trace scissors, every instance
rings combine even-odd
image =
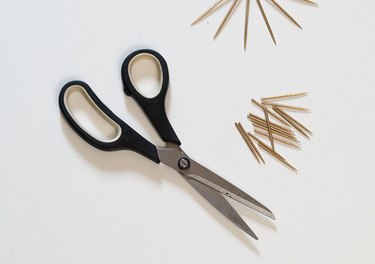
[[[104,151],[130,150],[138,153],[158,164],[162,163],[176,171],[201,195],[224,216],[254,239],[259,239],[232,206],[224,197],[228,197],[239,202],[268,217],[275,219],[273,213],[265,206],[229,182],[189,157],[180,147],[181,143],[167,117],[165,110],[165,100],[169,83],[169,73],[166,61],[158,52],[148,49],[141,49],[133,52],[124,59],[121,72],[125,95],[132,97],[143,110],[161,138],[167,146],[158,147],[151,143],[118,117],[98,98],[89,85],[81,81],[73,81],[64,85],[59,95],[59,105],[62,113],[68,123],[79,136],[94,147]],[[117,129],[117,135],[111,140],[99,140],[81,125],[69,107],[68,100],[69,94],[76,90],[80,90],[93,107]],[[159,67],[161,79],[161,85],[159,93],[152,98],[148,98],[138,91],[132,79],[131,68],[135,60],[145,58],[154,60]]]

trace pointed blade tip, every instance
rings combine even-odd
[[[270,218],[274,220],[276,220],[276,218],[272,212],[271,213]]]
[[[266,210],[258,211],[259,212],[268,217],[274,220],[276,220],[276,218],[274,214],[267,208],[264,209]]]
[[[241,228],[245,233],[251,237],[256,240],[260,240],[259,239],[257,236],[247,224],[246,223],[246,228],[241,227]]]
[[[260,239],[253,233],[252,235],[248,233],[253,239],[258,240]]]

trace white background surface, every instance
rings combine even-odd
[[[251,2],[249,44],[247,53],[242,50],[243,24],[245,2],[241,2],[236,12],[218,39],[214,42],[212,37],[228,6],[192,29],[190,22],[214,1],[125,0],[101,1],[18,1],[2,0],[0,11],[0,121],[0,263],[78,263],[265,263],[269,264],[374,263],[375,225],[374,127],[373,123],[375,38],[375,1],[320,1],[319,9],[295,1],[279,0],[281,4],[300,22],[304,29],[300,31],[268,4],[264,5],[278,41],[277,48],[272,43],[255,2]],[[117,114],[154,143],[162,143],[135,102],[123,95],[120,74],[121,63],[127,54],[138,48],[152,48],[160,52],[169,64],[171,80],[167,104],[168,115],[187,152],[194,158],[240,187],[273,210],[278,220],[269,220],[238,204],[234,205],[259,237],[259,241],[252,240],[221,216],[181,178],[167,167],[157,165],[132,152],[104,153],[88,145],[75,134],[61,117],[57,102],[58,93],[65,82],[75,79],[87,81],[100,98]],[[235,129],[234,122],[239,120],[250,130],[246,117],[249,111],[259,113],[249,99],[290,91],[308,91],[310,96],[292,103],[312,108],[311,114],[301,114],[297,117],[313,130],[314,136],[310,142],[304,139],[302,151],[279,149],[300,170],[296,175],[265,154],[267,166],[258,166]]]

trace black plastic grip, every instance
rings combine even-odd
[[[59,95],[59,105],[62,113],[66,120],[79,136],[96,148],[106,151],[113,151],[126,149],[134,151],[144,156],[157,163],[160,162],[156,148],[154,145],[144,138],[118,117],[107,107],[106,107],[87,84],[81,81],[73,81],[64,85]],[[106,116],[118,126],[120,130],[117,138],[111,141],[102,141],[97,139],[86,131],[73,116],[69,109],[68,102],[69,90],[75,88],[82,89],[94,105]]]
[[[145,113],[164,142],[170,142],[181,146],[181,143],[177,136],[166,115],[165,108],[165,98],[167,93],[169,82],[169,75],[167,63],[163,57],[156,51],[148,49],[142,49],[134,52],[127,56],[123,63],[121,73],[124,86],[124,91],[126,95],[130,96],[138,103]],[[152,98],[147,98],[138,92],[131,79],[130,71],[132,60],[139,55],[151,55],[159,62],[162,79],[161,88],[159,94]]]

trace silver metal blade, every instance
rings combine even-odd
[[[200,182],[181,173],[181,174],[192,186],[196,190],[213,206],[223,215],[234,224],[237,226],[250,236],[257,240],[259,239],[256,235],[240,216],[237,212],[227,200],[220,193],[204,184],[200,183]]]
[[[253,198],[232,184],[198,163],[191,159],[178,147],[164,148],[157,148],[160,161],[164,164],[183,174],[196,180],[214,189],[222,194],[235,200],[255,210],[260,213],[269,217],[272,219],[275,219],[275,217],[269,209]],[[178,164],[181,159],[188,160],[189,166],[186,168],[180,168]]]
[[[192,160],[190,160],[192,169],[191,175],[190,173],[189,176],[207,185],[223,194],[255,210],[260,213],[269,217],[272,219],[275,219],[275,217],[271,211],[266,207],[243,191],[232,184],[211,171],[199,164]]]

